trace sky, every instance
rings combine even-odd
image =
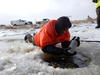
[[[42,20],[43,18],[56,19],[61,16],[68,16],[72,19],[70,20],[83,19],[87,18],[88,14],[89,15],[92,17],[96,17],[95,8],[95,4],[91,2],[93,1],[91,0],[73,0],[75,1],[71,0],[0,0],[0,24],[10,24],[11,19],[12,20],[16,20],[20,19],[29,20],[35,22],[39,20]]]

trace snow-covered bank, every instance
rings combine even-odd
[[[83,53],[92,59],[89,65],[85,67],[81,68],[76,68],[72,69],[68,68],[64,69],[60,68],[53,68],[52,66],[48,66],[48,63],[43,61],[41,58],[43,53],[42,52],[38,47],[31,45],[33,44],[26,43],[24,42],[23,37],[25,34],[23,34],[29,31],[25,30],[22,30],[22,32],[19,30],[16,31],[18,32],[12,31],[6,31],[1,30],[0,33],[0,40],[3,40],[1,41],[0,42],[0,75],[100,75],[100,57],[100,43],[92,42],[94,43],[85,42],[81,42],[81,44],[79,48],[77,48],[77,51]],[[90,23],[86,24],[81,24],[74,26],[70,29],[72,36],[78,36],[82,39],[80,40],[99,40],[100,42],[100,34],[99,36],[100,29],[95,29],[96,24],[93,24]],[[13,38],[10,37],[12,37],[15,39],[22,39],[20,40],[6,41],[8,40]],[[12,36],[14,35],[16,36],[15,38]],[[16,35],[14,34],[18,34],[21,36]],[[8,35],[12,34],[11,35],[11,36]],[[5,35],[7,36],[2,36]],[[4,39],[6,38],[6,40]]]
[[[34,33],[32,32],[36,32],[38,29],[33,30],[35,29],[33,28],[29,29],[21,29],[23,30],[19,29],[9,29],[5,30],[5,29],[0,30],[0,40],[6,40],[13,39],[17,40],[15,39],[20,40],[18,39],[22,40],[24,38],[25,34],[29,33],[32,34]]]

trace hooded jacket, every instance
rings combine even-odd
[[[34,36],[34,41],[36,45],[42,48],[43,48],[48,45],[54,45],[58,43],[66,41],[70,41],[70,35],[69,31],[64,31],[64,33],[60,35],[58,35],[55,29],[55,27],[57,20],[53,20],[44,25],[40,31]]]

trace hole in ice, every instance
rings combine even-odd
[[[78,52],[78,54],[72,57],[64,56],[65,55],[59,56],[47,54],[43,54],[42,57],[43,55],[43,59],[44,61],[50,63],[47,65],[52,66],[55,68],[59,67],[62,68],[78,68],[87,67],[91,61],[91,60],[92,59],[87,56],[83,54],[79,54]]]

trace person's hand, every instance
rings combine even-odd
[[[73,40],[77,37],[75,36],[71,39]]]
[[[64,50],[64,54],[68,56],[72,56],[77,54],[77,52],[76,51],[72,52],[70,50],[72,49],[69,47],[65,49]]]
[[[78,48],[80,45],[80,38],[78,37],[76,38],[77,44]]]

